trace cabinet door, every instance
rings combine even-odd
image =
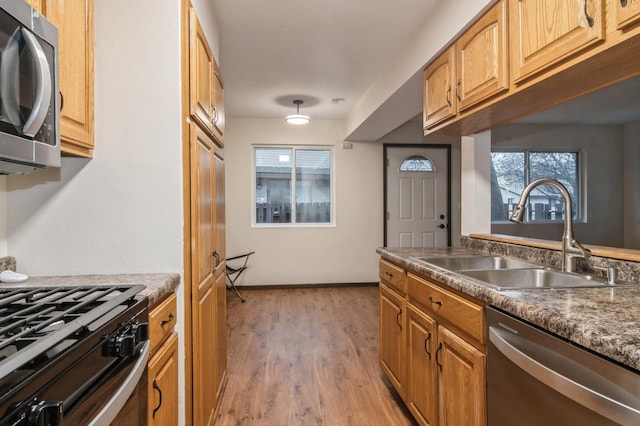
[[[640,0],[614,0],[616,6],[616,11],[617,29],[622,29],[634,24],[640,21]]]
[[[407,370],[407,406],[421,425],[437,425],[437,408],[438,404],[437,383],[437,367],[435,363],[435,352],[437,344],[437,324],[435,320],[410,306],[408,306],[407,333],[408,345]]]
[[[215,375],[215,362],[211,355],[216,353],[215,336],[215,312],[216,298],[214,269],[216,261],[214,256],[215,238],[214,232],[215,212],[215,143],[198,125],[190,124],[191,138],[190,144],[191,160],[191,186],[192,284],[192,297],[194,301],[192,306],[193,343],[193,424],[212,424],[216,401],[217,387],[210,382]]]
[[[178,424],[178,340],[177,333],[174,333],[160,349],[149,363],[148,368],[148,424],[155,426],[173,426]]]
[[[60,124],[61,148],[63,152],[92,158],[94,145],[94,59],[93,36],[93,0],[42,0],[45,4],[45,15],[59,30],[59,79],[62,107],[60,114]]]
[[[452,83],[455,78],[455,52],[453,48],[450,48],[427,67],[424,72],[424,100],[423,113],[424,129],[430,128],[451,117],[455,116],[457,105],[457,100],[453,90]]]
[[[441,425],[459,425],[480,426],[486,424],[485,359],[485,355],[477,349],[443,326],[438,326],[438,334],[439,342],[436,356],[439,370],[438,390],[439,396],[439,420]]]
[[[222,77],[218,67],[214,62],[214,77],[213,81],[214,101],[214,119],[213,123],[216,136],[217,136],[222,144],[224,139],[225,123],[224,94],[224,89]]]
[[[399,393],[404,396],[404,372],[406,348],[405,349],[404,328],[405,304],[404,299],[381,283],[380,286],[380,298],[379,302],[380,308],[380,333],[379,340],[380,360],[381,366],[389,379]]]
[[[506,1],[500,1],[476,23],[462,35],[455,45],[456,55],[456,73],[457,77],[455,94],[458,102],[458,113],[496,94],[508,89],[509,85],[508,76],[508,48],[506,34]]]
[[[196,15],[195,9],[191,8],[189,13],[190,37],[190,45],[189,49],[190,55],[189,61],[190,65],[190,114],[196,121],[200,125],[211,134],[213,134],[214,113],[214,57],[202,28]]]
[[[511,24],[510,31],[512,42],[512,55],[514,79],[515,83],[542,71],[568,57],[604,39],[604,17],[602,0],[511,0],[510,7]]]

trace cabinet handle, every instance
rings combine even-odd
[[[174,320],[174,316],[173,313],[169,313],[168,318],[169,319],[163,320],[160,323],[161,327],[162,327],[167,324],[173,321]]]
[[[449,107],[452,107],[452,104],[450,100],[451,86],[450,84],[446,93],[446,98],[445,98],[447,103]]]
[[[217,124],[219,119],[218,113],[217,109],[215,105],[213,105],[213,116],[214,114],[213,120],[213,124]]]
[[[155,418],[155,415],[157,411],[161,408],[162,402],[162,391],[160,387],[157,384],[156,380],[154,378],[153,383],[153,389],[158,391],[159,395],[159,401],[157,406],[153,409],[152,414],[152,418]]]
[[[387,271],[385,271],[384,274],[386,276],[390,279],[394,278],[393,277],[393,274]]]
[[[63,109],[64,105],[64,96],[62,91],[59,91],[60,97],[60,113]]]
[[[435,354],[436,363],[438,366],[441,372],[443,367],[439,359],[439,353],[441,352],[443,345],[442,347],[442,343],[439,343],[438,347]]]
[[[220,264],[220,257],[218,253],[214,250],[212,254],[212,255],[215,259],[216,262],[215,263],[213,270],[213,272],[215,272]]]
[[[441,307],[443,306],[443,302],[441,301],[437,301],[430,296],[429,297],[429,301],[433,304],[435,304]]]
[[[428,356],[429,360],[433,357],[432,356],[431,352],[429,352],[428,347],[428,343],[432,336],[431,332],[428,332],[428,334],[424,341],[424,349]]]
[[[461,96],[459,94],[458,88],[459,88],[461,84],[461,80],[460,78],[457,82],[456,87],[456,97],[458,101],[461,101]]]
[[[400,309],[398,313],[396,318],[396,322],[401,331],[402,329],[402,324],[401,324],[399,319],[402,314],[402,309]]]
[[[621,7],[626,7],[628,2],[626,1],[628,0],[621,0],[620,3],[621,3]]]
[[[584,12],[585,18],[586,18],[590,28],[594,26],[594,19],[589,15],[587,7],[588,0],[583,0],[584,2]]]

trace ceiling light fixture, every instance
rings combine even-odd
[[[297,106],[297,110],[296,114],[290,114],[285,117],[285,120],[287,123],[299,125],[306,124],[310,122],[310,117],[304,114],[300,114],[299,109],[301,104],[303,104],[303,100],[294,100],[293,103]]]

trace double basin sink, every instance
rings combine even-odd
[[[434,257],[414,257],[413,259],[420,262],[464,275],[493,289],[500,290],[541,289],[546,288],[614,287],[630,284],[611,284],[588,275],[551,270],[522,260],[492,255],[470,255],[468,256]]]

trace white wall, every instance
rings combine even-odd
[[[461,138],[461,209],[464,213],[461,218],[461,234],[466,235],[477,233],[485,234],[490,232],[490,193],[491,189],[489,160],[491,147],[491,130],[478,134]]]
[[[640,249],[640,172],[639,168],[640,158],[640,139],[637,137],[640,133],[640,122],[636,122],[623,127],[624,153],[624,247],[636,249]]]
[[[249,263],[250,267],[239,281],[239,285],[313,284],[374,282],[378,280],[376,247],[382,246],[382,143],[353,143],[353,149],[342,149],[342,121],[314,120],[307,126],[294,126],[286,124],[282,119],[267,119],[228,117],[225,138],[227,237],[227,257],[250,251],[256,252]],[[252,175],[252,144],[326,145],[334,147],[335,159],[334,171],[336,198],[336,227],[304,228],[256,228],[251,225],[251,212],[255,207],[251,197]]]

